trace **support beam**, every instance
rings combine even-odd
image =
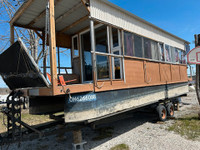
[[[11,45],[14,44],[14,27],[11,23],[10,25],[10,43]]]
[[[11,20],[10,23],[13,24],[24,12],[32,3],[34,0],[27,0],[29,1],[25,2],[24,3],[19,9]]]
[[[49,15],[50,19],[49,18],[50,22],[50,39],[49,37],[50,41],[50,57],[51,73],[52,89],[52,94],[54,95],[56,90],[57,84],[57,71],[56,54],[56,41],[55,36],[56,38],[55,29],[55,18],[54,14],[55,16],[54,7],[54,0],[49,0],[50,16]]]
[[[95,47],[95,36],[94,25],[94,21],[92,20],[90,20],[90,29],[91,33],[90,31],[91,36],[90,34],[91,38],[91,44],[92,58],[92,64],[93,68],[92,66],[93,70],[92,68],[93,72],[92,74],[93,76],[93,80],[94,88],[93,86],[95,92],[96,83],[97,79],[96,78],[96,59],[95,50],[96,52]]]
[[[62,21],[64,17],[65,18],[68,17],[68,16],[78,9],[84,4],[81,3],[79,3],[73,7],[69,10],[60,16],[56,19],[56,24]]]
[[[43,17],[46,15],[46,9],[40,13],[35,19],[30,22],[27,26],[32,26],[33,25]],[[58,0],[55,2],[55,6],[61,1],[63,0]]]
[[[36,30],[34,30],[35,33],[42,39],[43,39],[43,35],[42,35]]]
[[[59,32],[60,33],[66,32],[68,30],[73,27],[86,20],[87,18],[88,20],[88,15],[87,15],[83,17],[78,20],[69,26],[66,27]]]

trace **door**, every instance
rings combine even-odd
[[[83,83],[92,82],[92,61],[91,46],[90,35],[90,31],[87,31],[80,34],[81,55],[81,63],[82,77],[82,81]]]
[[[121,41],[121,34],[120,30],[112,27],[110,29],[111,45],[111,54],[118,55],[122,56]],[[116,56],[117,57],[113,56],[115,57],[112,57],[112,71],[113,79],[122,79],[122,60],[121,58]]]

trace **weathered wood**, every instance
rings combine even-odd
[[[11,45],[14,44],[14,27],[11,23],[10,25],[10,43]]]
[[[80,129],[78,130],[74,130],[73,133],[73,143],[76,144],[83,142],[82,141],[82,133]]]
[[[88,15],[87,15],[83,17],[78,20],[70,25],[61,30],[59,33],[61,33],[65,32],[71,28],[86,20],[87,18],[88,20]]]
[[[42,39],[44,38],[43,35],[42,35],[36,30],[33,31]]]
[[[89,13],[90,13],[90,9],[89,5],[87,6],[85,5],[89,4],[89,1],[83,0],[81,0],[81,1]]]
[[[33,27],[25,25],[18,24],[14,23],[13,25],[17,27],[21,27],[22,28],[35,30],[39,31],[43,31],[44,29]]]
[[[10,23],[13,24],[24,12],[32,3],[34,0],[29,0],[23,4],[19,9],[11,20]]]
[[[64,18],[65,18],[81,7],[83,4],[81,3],[79,3],[72,8],[60,16],[56,19],[56,24],[62,21],[63,19]]]
[[[57,85],[57,70],[56,55],[56,41],[55,36],[56,38],[55,29],[55,19],[54,14],[55,16],[54,7],[55,7],[54,4],[54,0],[49,0],[50,12],[50,39],[49,37],[50,41],[50,57],[51,73],[51,77],[52,87],[52,91],[53,95],[54,95]]]

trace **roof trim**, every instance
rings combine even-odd
[[[188,44],[190,44],[190,42],[183,39],[165,30],[147,21],[141,18],[126,10],[112,3],[107,0],[101,0],[101,1],[114,8],[126,13],[128,15],[129,15],[134,18],[137,19],[137,20],[149,25],[156,29],[161,31],[178,39],[183,41]]]

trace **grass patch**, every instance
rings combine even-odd
[[[103,139],[112,137],[114,129],[113,127],[105,127],[97,129],[95,131],[97,134],[97,136],[92,139],[94,141],[103,140]]]
[[[129,150],[129,146],[125,144],[121,144],[117,145],[114,147],[109,150]]]
[[[185,116],[181,118],[176,119],[174,124],[168,128],[169,131],[173,131],[181,135],[182,136],[186,137],[187,139],[196,140],[200,140],[200,120],[198,119],[198,115],[192,114],[194,115]]]
[[[42,123],[46,123],[47,122],[52,121],[51,118],[50,120],[48,115],[30,115],[28,111],[29,110],[22,110],[22,113],[21,120],[28,124],[32,126],[33,125],[37,125]],[[1,112],[0,115],[0,133],[8,131],[7,130],[6,128],[3,124],[3,120],[2,122],[3,118],[3,114]],[[7,124],[7,120],[6,118],[8,117],[4,116],[6,125]]]

